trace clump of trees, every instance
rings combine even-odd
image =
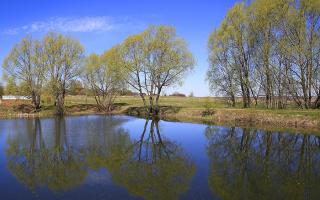
[[[31,97],[35,110],[40,109],[41,98],[41,94],[44,88],[50,88],[55,100],[56,110],[57,114],[63,114],[64,100],[66,89],[71,80],[78,76],[78,73],[81,61],[83,57],[83,48],[79,42],[69,37],[54,33],[48,33],[43,40],[36,40],[29,36],[25,38],[18,44],[14,47],[4,61],[3,66],[7,80],[8,78],[7,87],[8,93],[14,93],[13,89],[17,88],[15,80],[22,86],[25,93]]]
[[[289,101],[293,101],[300,108],[306,109],[315,108],[320,108],[320,39],[320,2],[316,0],[256,0],[249,5],[242,3],[236,4],[228,13],[220,27],[211,34],[209,41],[209,59],[210,65],[207,76],[211,90],[229,98],[235,107],[236,97],[242,97],[243,107],[249,107],[253,104],[257,104],[259,99],[263,97],[266,108],[286,108]]]

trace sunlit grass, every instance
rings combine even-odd
[[[202,110],[206,107],[211,107],[212,109],[225,110],[223,109],[233,110],[237,110],[237,112],[256,113],[274,114],[288,116],[305,116],[309,117],[313,119],[320,119],[320,110],[304,110],[295,108],[283,109],[269,109],[265,108],[260,104],[256,107],[247,108],[243,110],[241,102],[237,102],[237,104],[235,108],[229,106],[223,98],[207,97],[161,97],[160,102],[161,106],[168,106],[179,107],[190,111],[195,110]],[[138,107],[143,106],[142,100],[138,97],[127,96],[123,96],[116,99],[116,103],[124,104],[124,107]],[[66,105],[87,104],[95,104],[95,101],[93,97],[77,96],[67,96],[66,101]]]

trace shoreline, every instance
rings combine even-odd
[[[285,131],[297,133],[305,133],[320,134],[320,120],[311,119],[302,115],[293,116],[276,114],[271,112],[267,113],[263,111],[259,110],[233,109],[216,109],[212,115],[208,116],[202,116],[203,109],[182,109],[181,111],[175,112],[162,112],[159,117],[161,120],[173,122],[192,123],[208,125],[222,126],[246,128],[253,128],[268,131]],[[66,112],[65,116],[75,116],[98,115],[118,115],[122,116],[124,115],[142,118],[146,118],[138,112],[132,112],[132,109],[141,109],[141,107],[127,107],[127,108],[116,110],[110,113],[106,113],[90,110],[84,111]],[[49,118],[56,116],[53,112],[54,111],[48,112],[41,111],[37,113],[22,113],[10,112],[8,113],[0,112],[0,120],[15,119]]]

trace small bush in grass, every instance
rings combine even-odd
[[[204,105],[204,112],[203,110],[202,115],[203,117],[207,116],[211,116],[214,115],[216,111],[214,109],[212,105],[212,103],[211,103],[209,98],[207,98]]]

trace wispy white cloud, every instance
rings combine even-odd
[[[76,18],[72,17],[61,17],[51,18],[48,20],[42,21],[38,21],[18,27],[8,28],[3,31],[4,34],[13,35],[21,33],[25,33],[46,32],[50,31],[67,32],[103,32],[112,31],[124,26],[128,24],[132,25],[133,24],[127,20],[129,19],[121,20],[116,20],[115,18],[104,16],[99,16],[97,17],[80,17]]]

